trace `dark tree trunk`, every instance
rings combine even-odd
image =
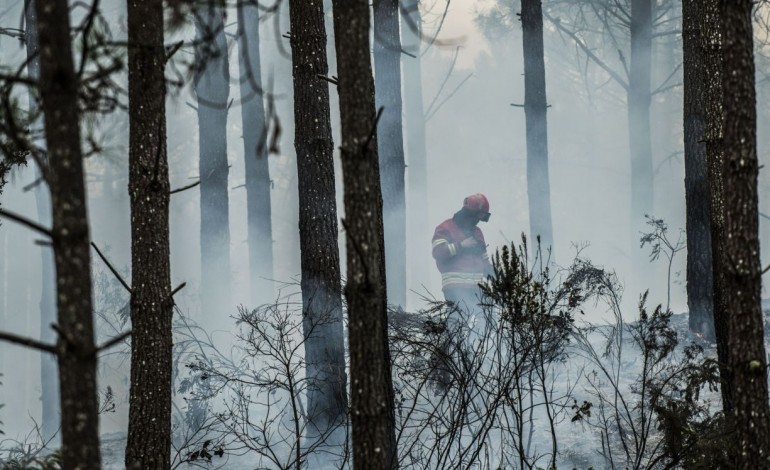
[[[402,4],[401,31],[403,49],[414,57],[402,53],[404,119],[406,119],[406,159],[408,163],[406,168],[408,205],[407,214],[408,219],[407,232],[410,240],[429,240],[433,234],[430,224],[424,223],[428,216],[426,131],[421,72],[422,19],[419,9],[419,0],[404,0]],[[406,277],[409,285],[415,286],[424,283],[431,273],[434,262],[428,250],[424,250],[421,243],[407,243],[408,272]]]
[[[271,208],[271,184],[267,151],[267,132],[261,75],[259,8],[256,3],[239,0],[237,9],[239,29],[238,38],[239,49],[241,108],[244,148],[245,174],[245,184],[247,195],[248,240],[252,301],[259,305],[273,301],[273,250]]]
[[[525,85],[525,101],[524,106],[526,122],[527,166],[527,181],[531,237],[532,243],[540,237],[542,247],[547,249],[553,246],[548,159],[547,110],[543,36],[543,20],[541,0],[521,0],[521,20],[523,32],[523,46]]]
[[[707,170],[705,136],[704,60],[701,47],[702,39],[701,26],[704,13],[702,0],[682,0],[683,53],[684,57],[684,90],[683,113],[685,165],[686,230],[687,242],[687,293],[690,330],[702,334],[711,341],[715,340],[713,316],[713,281],[710,224],[710,194]]]
[[[169,217],[170,188],[166,145],[165,86],[164,74],[165,59],[162,0],[130,0],[127,4],[128,31],[129,133],[129,192],[131,204],[132,282],[131,302],[132,348],[129,421],[125,462],[128,469],[170,469],[172,342],[172,306],[170,278]]]
[[[728,333],[729,329],[726,302],[730,294],[725,291],[724,274],[726,270],[723,245],[724,241],[724,209],[723,166],[724,155],[723,136],[723,96],[722,87],[723,73],[721,37],[718,0],[706,0],[703,4],[703,13],[701,17],[702,51],[704,62],[704,95],[706,123],[705,132],[707,172],[709,183],[709,203],[713,290],[713,302],[714,334],[716,338],[721,380],[721,394],[725,413],[729,416],[732,410],[732,374],[729,367]]]
[[[385,234],[385,246],[388,300],[395,305],[406,307],[406,242],[405,165],[402,119],[401,75],[400,65],[401,53],[399,26],[399,0],[373,0],[374,36],[374,62],[376,107],[381,113],[377,128],[377,137],[381,184],[383,199],[383,219]]]
[[[57,378],[56,358],[44,353],[41,357],[41,400],[42,404],[41,427],[41,436],[45,443],[57,436],[60,424],[59,389]],[[56,339],[55,331],[50,327],[56,318],[54,258],[53,254],[49,247],[41,247],[41,282],[40,317],[40,340],[46,343],[54,343]],[[38,23],[35,9],[34,0],[27,0],[25,5],[26,39],[28,66],[28,74],[31,79],[36,80],[40,78],[40,65],[38,53]],[[35,196],[39,223],[44,226],[51,226],[51,211],[50,190],[46,184],[38,184],[35,188]],[[34,95],[30,92],[29,99],[29,107],[31,112],[37,112],[39,105]],[[38,178],[42,177],[42,172],[39,168],[36,174]],[[43,121],[35,122],[35,127],[41,126]]]
[[[748,0],[721,0],[719,13],[722,20],[724,70],[723,95],[724,117],[724,216],[725,224],[724,255],[728,263],[724,273],[725,291],[730,293],[728,298],[730,367],[733,374],[733,409],[736,443],[735,468],[770,468],[770,408],[768,404],[767,363],[764,341],[763,315],[761,307],[761,268],[759,256],[757,179],[755,73],[753,51],[752,16],[752,2]]]
[[[347,401],[339,255],[332,131],[331,127],[328,83],[318,76],[328,76],[323,3],[300,0],[290,0],[291,37],[294,89],[295,146],[298,170],[300,245],[301,253],[301,285],[302,289],[307,376],[310,382],[307,399],[308,416],[313,430],[324,434],[330,427],[344,423],[347,411]]]
[[[631,160],[631,226],[636,237],[636,227],[640,226],[646,214],[651,214],[653,210],[653,173],[650,126],[651,83],[652,11],[652,0],[631,0],[631,19],[630,30],[631,50],[628,94],[628,125]]]
[[[58,324],[61,333],[57,344],[59,369],[63,469],[100,469],[100,454],[98,432],[96,365],[92,311],[89,233],[79,128],[78,81],[74,71],[71,46],[68,2],[64,0],[49,0],[35,5],[38,18],[40,58],[40,88],[47,146],[50,163],[50,181],[52,201],[53,243],[56,269]]]
[[[228,167],[226,134],[229,97],[229,67],[227,43],[224,28],[224,13],[222,8],[210,3],[198,9],[196,17],[196,40],[200,42],[196,49],[196,60],[195,89],[198,101],[200,194],[201,296],[203,317],[215,320],[227,318],[230,306],[230,239],[229,226]]]
[[[377,150],[377,128],[369,42],[370,23],[368,2],[360,0],[335,0],[333,4],[335,40],[339,82],[338,86],[342,132],[341,156],[343,173],[347,259],[347,283],[345,288],[348,310],[351,371],[351,410],[354,469],[390,469],[396,465],[395,420],[390,355],[387,333],[387,308],[381,192]]]

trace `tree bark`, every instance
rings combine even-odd
[[[290,0],[291,38],[294,90],[295,147],[297,157],[301,262],[301,285],[303,302],[306,372],[309,382],[307,401],[308,416],[313,434],[325,433],[333,427],[344,423],[347,412],[346,372],[342,315],[341,282],[332,135],[328,83],[319,77],[327,77],[328,71],[323,4],[321,0]]]
[[[351,408],[354,469],[389,469],[396,466],[395,423],[390,355],[387,333],[387,308],[381,192],[377,152],[377,128],[369,42],[370,23],[368,2],[364,0],[335,0],[333,4],[335,40],[339,81],[338,87],[342,130],[341,154],[343,174],[347,255],[347,283],[345,287],[349,322],[349,346],[351,366]]]
[[[229,66],[227,44],[224,29],[224,13],[222,8],[211,3],[199,8],[196,17],[196,39],[199,43],[196,49],[196,59],[195,90],[198,100],[200,196],[200,207],[201,283],[200,290],[203,316],[218,319],[226,318],[231,301],[230,290],[230,242],[229,223],[228,168],[226,135],[229,98]]]
[[[244,148],[245,176],[245,186],[247,194],[247,209],[250,282],[252,301],[259,305],[273,300],[273,250],[271,208],[271,184],[267,148],[267,128],[263,98],[261,71],[259,9],[258,4],[239,0],[237,7],[239,29],[238,36],[239,51],[241,108]]]
[[[127,4],[128,39],[129,125],[129,192],[131,205],[132,275],[131,310],[132,334],[131,376],[128,433],[125,460],[127,469],[170,469],[171,429],[172,355],[172,306],[170,272],[169,217],[170,188],[166,144],[165,94],[166,88],[164,76],[165,62],[163,4],[161,0],[130,0]]]
[[[44,353],[41,357],[41,402],[42,406],[41,423],[41,437],[46,443],[57,436],[60,425],[59,392],[57,378],[56,358]],[[41,283],[40,314],[40,340],[46,343],[54,343],[56,339],[55,331],[51,327],[56,318],[54,257],[50,247],[42,246],[41,251]],[[26,0],[25,5],[27,64],[29,79],[38,80],[40,76],[40,63],[38,53],[38,23],[35,8],[35,0]],[[38,184],[34,191],[39,223],[44,226],[51,226],[51,195],[47,184]],[[29,93],[29,110],[34,113],[38,111],[39,104],[34,94]],[[42,126],[42,120],[32,124],[36,127]],[[42,170],[38,168],[37,177],[42,178]]]
[[[402,4],[401,19],[402,48],[414,57],[402,53],[403,91],[404,117],[406,121],[406,159],[408,163],[406,168],[407,188],[407,232],[411,240],[428,240],[432,235],[432,227],[424,222],[428,216],[426,128],[423,98],[421,65],[422,43],[422,20],[419,8],[419,0],[404,0]],[[415,286],[423,284],[430,275],[434,262],[429,251],[424,249],[421,243],[407,243],[407,259],[409,263],[406,279],[409,285]]]
[[[704,13],[702,0],[683,0],[682,7],[684,97],[683,108],[685,167],[686,230],[687,244],[687,270],[686,280],[690,330],[701,334],[711,341],[715,341],[713,313],[713,281],[710,224],[710,195],[707,169],[705,135],[704,60],[701,47],[702,37],[701,18]]]
[[[764,342],[764,324],[761,306],[761,268],[759,256],[757,180],[759,167],[756,150],[756,110],[752,23],[752,2],[748,0],[720,0],[720,14],[722,25],[724,69],[723,95],[724,117],[724,212],[725,226],[724,255],[726,259],[724,278],[726,292],[731,293],[728,298],[730,367],[733,374],[733,388],[735,435],[737,442],[735,460],[736,468],[770,468],[770,408],[768,404],[767,363]]]
[[[402,114],[401,77],[401,45],[399,27],[399,0],[373,0],[375,96],[376,108],[382,112],[377,126],[377,138],[381,184],[383,199],[383,219],[385,234],[385,256],[387,279],[387,295],[391,304],[406,307],[406,242],[405,165]]]
[[[553,246],[548,159],[547,109],[545,67],[544,61],[542,0],[521,0],[521,20],[523,32],[523,47],[525,86],[525,100],[524,105],[526,124],[527,168],[527,183],[531,237],[533,243],[540,237],[542,247],[547,250]]]
[[[50,163],[50,182],[52,202],[53,242],[56,269],[58,324],[60,334],[57,345],[59,370],[63,469],[100,469],[96,376],[96,355],[93,332],[89,236],[79,127],[78,82],[73,65],[68,4],[67,0],[50,0],[34,4],[38,19],[40,58],[40,88],[47,146]]]
[[[733,404],[732,391],[732,373],[729,368],[730,354],[728,345],[729,327],[726,301],[730,295],[725,289],[724,275],[726,268],[724,254],[724,199],[723,176],[724,145],[723,140],[723,78],[722,41],[721,37],[718,0],[707,0],[703,3],[704,13],[701,17],[702,42],[701,46],[704,60],[704,88],[706,119],[705,131],[707,172],[709,183],[709,201],[713,291],[714,334],[716,338],[718,359],[720,367],[721,384],[720,388],[725,415],[731,416]]]
[[[650,126],[651,80],[652,13],[652,0],[631,0],[631,16],[630,31],[631,49],[628,96],[628,124],[631,161],[631,186],[632,198],[631,205],[632,229],[641,225],[646,214],[651,214],[653,210],[653,173]]]

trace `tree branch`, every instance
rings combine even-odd
[[[103,253],[102,253],[94,242],[91,242],[91,245],[95,250],[99,256],[113,274],[119,281],[128,292],[132,294],[132,290],[126,281],[122,278],[118,272],[107,259]]]
[[[169,194],[173,194],[178,193],[184,191],[188,189],[191,189],[201,184],[200,180],[199,180],[194,183],[188,185],[177,189],[171,190]]]
[[[339,84],[337,77],[331,77],[331,78],[321,74],[316,74],[317,78],[319,78],[328,82],[336,86],[337,85]]]
[[[19,345],[45,352],[55,354],[57,353],[56,346],[39,341],[32,338],[25,337],[6,332],[0,331],[0,341],[5,341],[10,343]]]
[[[110,348],[126,339],[127,338],[132,335],[132,330],[128,330],[117,336],[107,341],[101,345],[96,347],[96,352],[98,353]]]
[[[584,52],[591,60],[606,72],[620,85],[625,89],[628,90],[629,85],[623,78],[614,71],[603,61],[591,51],[589,47],[574,33],[561,24],[561,20],[558,18],[554,18],[544,10],[542,15],[549,20],[556,28],[571,37],[573,40]]]
[[[8,211],[4,209],[0,208],[0,217],[6,218],[16,222],[42,234],[50,238],[53,238],[53,234],[52,231],[33,221],[17,214]]]

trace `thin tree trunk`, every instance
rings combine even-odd
[[[725,226],[724,255],[728,261],[725,271],[725,291],[728,292],[730,367],[733,373],[733,388],[735,435],[737,442],[735,460],[736,468],[770,468],[770,407],[768,403],[767,362],[764,341],[764,321],[761,306],[761,268],[759,256],[757,180],[759,167],[756,150],[756,109],[752,22],[752,2],[748,0],[720,0],[720,12],[722,23],[724,70],[723,95],[724,117],[724,210]]]
[[[41,437],[45,443],[57,435],[60,425],[59,392],[57,377],[56,358],[43,353],[40,357],[41,363],[41,400],[42,404],[41,425]],[[50,247],[43,246],[41,250],[41,283],[40,314],[40,340],[46,343],[54,343],[57,338],[51,326],[56,320],[54,257]],[[38,53],[38,23],[34,4],[36,0],[27,0],[25,5],[26,39],[28,66],[28,76],[35,81],[40,78],[40,65]],[[38,184],[34,191],[39,223],[44,226],[51,226],[51,213],[50,190],[46,184]],[[39,105],[33,93],[29,93],[29,108],[31,112],[37,112]],[[36,174],[37,178],[42,178],[42,171],[38,168]],[[37,127],[42,126],[42,120],[33,124]]]
[[[100,469],[96,376],[96,354],[94,340],[91,286],[89,234],[80,139],[77,79],[74,71],[71,46],[68,2],[64,0],[49,0],[35,5],[38,18],[40,58],[40,88],[48,153],[50,160],[50,178],[52,202],[53,244],[56,265],[58,325],[61,333],[57,344],[58,352],[61,406],[63,469]]]
[[[301,281],[303,304],[307,376],[310,382],[307,399],[308,417],[315,433],[324,433],[332,427],[344,423],[347,411],[347,401],[341,290],[334,166],[328,83],[320,78],[328,75],[323,3],[319,1],[290,0],[292,62],[293,66],[295,138],[298,172],[300,245],[301,253]]]
[[[631,205],[632,229],[636,235],[635,227],[640,226],[646,214],[651,214],[653,210],[653,173],[650,126],[651,80],[652,13],[652,0],[631,0],[631,23],[630,28],[631,50],[628,96],[628,125],[631,160],[631,190],[632,196]]]
[[[385,238],[385,256],[387,279],[387,295],[390,303],[404,307],[406,303],[406,242],[405,165],[402,114],[401,79],[401,45],[399,29],[399,0],[373,0],[374,44],[375,99],[377,108],[381,113],[377,128],[377,137],[381,185],[383,197],[383,218]]]
[[[425,223],[428,216],[426,128],[422,84],[421,58],[422,50],[422,20],[419,8],[419,0],[404,0],[402,4],[401,23],[402,48],[410,54],[402,54],[403,90],[404,117],[406,121],[407,198],[408,202],[407,211],[408,222],[407,226],[408,240],[428,240],[431,236],[431,225]],[[424,249],[421,243],[407,243],[407,257],[409,264],[406,278],[408,285],[417,286],[425,283],[429,276],[434,263],[429,251]]]
[[[714,333],[716,338],[718,359],[720,367],[721,384],[720,388],[725,415],[731,416],[733,404],[732,393],[732,373],[729,368],[730,356],[728,345],[729,328],[726,302],[730,294],[725,290],[724,277],[725,269],[724,246],[724,203],[723,170],[724,151],[723,136],[723,102],[722,82],[723,78],[722,47],[720,28],[718,0],[705,0],[704,5],[704,13],[701,17],[702,47],[704,62],[704,90],[706,118],[706,158],[710,197],[709,201],[711,249],[713,280],[713,301]]]
[[[701,47],[702,39],[701,26],[704,13],[702,0],[682,0],[682,18],[684,65],[684,91],[683,112],[684,134],[687,255],[687,295],[689,311],[689,329],[704,335],[708,339],[714,341],[713,298],[713,281],[710,224],[710,194],[707,170],[705,134],[704,60]]]
[[[166,146],[165,87],[164,71],[165,67],[163,0],[128,0],[128,63],[130,139],[129,148],[129,192],[131,204],[132,273],[131,316],[133,334],[131,343],[132,349],[128,434],[125,461],[127,469],[170,469],[171,429],[172,355],[172,308],[170,271],[169,222],[170,187]]]
[[[273,301],[273,248],[271,210],[271,184],[267,148],[267,129],[263,96],[261,73],[259,6],[255,3],[239,0],[237,8],[239,29],[238,36],[239,51],[241,108],[244,148],[245,174],[245,184],[247,195],[247,210],[250,283],[252,301],[259,305]]]
[[[221,7],[209,3],[197,10],[196,21],[196,38],[200,43],[196,48],[196,60],[195,89],[198,100],[200,194],[201,296],[203,316],[214,320],[226,318],[230,307],[230,241],[229,224],[228,167],[226,134],[229,99],[229,66],[227,44],[224,29],[224,13]]]
[[[521,20],[523,32],[523,39],[525,82],[525,101],[524,106],[526,122],[527,166],[527,181],[531,238],[534,244],[539,236],[542,247],[547,250],[553,246],[548,159],[547,111],[545,68],[544,63],[542,0],[521,0]]]
[[[351,411],[354,469],[389,469],[396,466],[395,421],[390,355],[387,332],[387,308],[381,192],[377,150],[377,128],[369,42],[370,27],[368,2],[363,0],[335,0],[333,4],[335,40],[339,81],[338,87],[342,130],[341,156],[343,172],[347,258],[347,284],[345,288],[349,321],[349,345],[351,368]]]

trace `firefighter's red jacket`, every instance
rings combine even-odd
[[[475,226],[467,231],[460,227],[452,217],[436,227],[432,241],[432,253],[442,277],[442,289],[465,288],[476,288],[484,279],[485,273],[489,272],[490,264],[486,249],[486,244],[481,229]],[[477,241],[477,246],[469,249],[461,248],[461,242],[468,237],[474,237]]]

